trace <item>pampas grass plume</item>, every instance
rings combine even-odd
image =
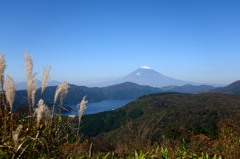
[[[48,117],[50,116],[50,112],[48,107],[45,105],[43,100],[41,98],[38,103],[38,107],[36,109],[34,113],[34,117],[36,114],[37,120],[37,127],[39,127],[40,122],[43,117]]]
[[[27,75],[27,86],[28,100],[30,105],[31,95],[32,97],[32,92],[34,88],[34,76],[32,72],[33,66],[32,57],[29,55],[25,53],[24,53],[23,57],[24,59],[24,63]]]
[[[50,66],[46,66],[46,68],[45,66],[43,70],[42,83],[42,88],[41,93],[42,95],[44,91],[46,87],[46,86],[50,79],[50,75],[51,67]]]
[[[5,84],[6,96],[6,98],[10,106],[11,112],[12,110],[13,104],[15,96],[15,83],[13,79],[9,76],[7,76]]]
[[[63,103],[63,100],[66,95],[68,92],[69,85],[68,84],[65,80],[64,82],[57,87],[54,98],[54,103],[55,105],[59,95],[60,93],[60,105],[64,104]]]
[[[62,108],[63,102],[63,100],[66,95],[68,92],[69,85],[68,84],[65,80],[64,82],[57,87],[54,98],[54,104],[52,112],[53,115],[54,113],[55,105],[57,101],[59,95],[60,93],[60,105]],[[61,114],[61,109],[59,106],[59,114]]]
[[[23,126],[21,125],[19,125],[16,130],[17,131],[13,131],[12,134],[12,136],[14,144],[14,148],[16,152],[18,149],[19,136],[21,129],[22,131]]]
[[[3,89],[4,80],[4,76],[3,78],[4,75],[4,72],[6,68],[6,64],[4,55],[1,53],[0,54],[0,75],[1,85]]]
[[[31,99],[32,103],[32,107],[34,108],[35,102],[35,97],[37,90],[37,85],[35,81],[34,82],[32,85]]]
[[[85,95],[79,105],[80,109],[79,107],[79,113],[78,111],[79,115],[78,127],[77,136],[79,133],[79,131],[81,119],[84,111],[86,107],[86,104],[89,102],[86,100],[86,96]]]
[[[3,75],[6,68],[6,64],[5,57],[1,52],[0,55],[0,75]]]
[[[89,102],[86,100],[86,96],[84,96],[82,100],[79,105],[80,105],[79,114],[79,120],[80,122],[84,111],[86,107],[86,104]]]

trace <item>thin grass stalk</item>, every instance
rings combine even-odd
[[[3,108],[2,110],[3,106],[4,105],[0,105],[0,117],[1,123],[0,124],[3,125],[4,121]],[[3,132],[0,132],[0,136],[1,134]],[[2,102],[2,101],[1,100],[1,102]]]
[[[79,105],[79,113],[78,111],[79,115],[78,126],[77,133],[77,137],[79,135],[80,125],[81,119],[84,111],[86,107],[86,105],[88,101],[87,102],[86,97],[85,95]]]
[[[3,111],[3,138],[6,139],[8,135],[7,123],[8,113],[7,108],[7,104],[5,100],[3,102],[3,109],[2,107]]]
[[[39,134],[39,130],[38,129],[38,133],[37,133],[35,138],[34,141],[32,148],[33,147],[34,148],[36,144]],[[34,153],[35,155],[35,151],[34,150],[32,156],[35,156]]]
[[[26,145],[26,146],[19,155],[17,159],[20,159],[23,154],[29,146],[30,145]],[[14,159],[14,156],[11,158]]]
[[[9,104],[10,108],[10,132],[12,132],[13,128],[13,118],[12,120],[13,116],[12,111],[14,99],[15,97],[15,83],[13,79],[9,76],[7,76],[5,86],[6,94],[6,98]]]
[[[7,104],[5,102],[4,95],[6,94],[2,93],[3,97],[2,95],[1,98],[3,105],[1,106],[2,108],[1,107],[2,111],[1,109],[2,113],[1,111],[2,117],[2,121],[4,130],[3,134],[4,138],[6,138],[7,124],[7,118],[8,114],[7,109]],[[2,92],[4,89],[3,90],[4,83],[4,74],[6,67],[5,57],[1,52],[0,54],[0,81]]]
[[[3,98],[0,99],[2,104],[0,106],[0,118],[1,122],[0,125],[2,125],[3,129],[3,131],[0,132],[0,137],[1,135],[4,136],[4,126],[5,121],[4,114],[4,108],[5,110],[4,106],[5,107],[3,102],[2,99]]]

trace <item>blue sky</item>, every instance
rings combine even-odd
[[[28,53],[33,56],[34,64],[34,71],[39,73],[37,77],[40,79],[43,66],[47,65],[51,65],[52,69],[52,79],[61,81],[66,80],[70,82],[95,81],[102,79],[108,79],[121,77],[133,71],[142,65],[146,65],[165,75],[178,79],[195,82],[212,83],[229,83],[240,79],[240,0],[107,0],[20,0],[0,0],[0,51],[5,54],[8,67],[5,74],[11,75],[16,81],[25,81],[25,75],[22,56],[26,47]]]

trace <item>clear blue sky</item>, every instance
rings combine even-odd
[[[34,71],[39,72],[38,78],[41,78],[42,67],[48,64],[52,66],[52,79],[59,80],[67,80],[71,82],[87,80],[96,80],[104,78],[115,78],[123,76],[135,70],[140,66],[145,65],[149,66],[161,73],[174,78],[196,82],[219,83],[229,83],[234,81],[240,79],[240,0],[107,0],[0,0],[0,51],[4,53],[7,61],[8,67],[6,73],[12,76],[17,81],[21,81],[25,80],[25,72],[23,68],[23,62],[22,55],[27,47],[28,53],[33,56],[34,64]]]

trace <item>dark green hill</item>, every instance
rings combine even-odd
[[[132,102],[126,106],[116,110],[107,112],[100,113],[93,115],[87,115],[83,117],[82,130],[86,135],[93,136],[97,135],[102,139],[106,141],[108,140],[113,141],[128,142],[134,140],[153,141],[160,142],[165,139],[181,140],[183,139],[190,140],[189,136],[192,134],[203,134],[212,139],[218,138],[219,129],[219,123],[224,121],[230,117],[236,117],[236,119],[240,120],[240,95],[212,94],[196,94],[164,93],[159,94],[146,95]]]
[[[87,95],[88,102],[89,101],[97,101],[109,99],[130,99],[139,97],[143,95],[162,92],[162,90],[161,89],[148,86],[142,86],[134,83],[128,82],[124,83],[106,87],[98,88],[100,87],[93,87],[91,88],[82,86],[70,85],[70,88],[68,93],[64,100],[64,104],[77,104],[81,101],[83,96]],[[40,89],[37,91],[36,96],[36,101],[38,101],[41,97],[44,99],[45,103],[49,104],[53,104],[55,92],[57,87],[55,86],[49,86],[51,87],[47,87],[42,97],[41,95]],[[14,104],[15,106],[26,105],[27,103],[27,92],[26,90],[16,91],[15,103]]]
[[[161,89],[167,92],[172,92],[187,93],[200,93],[207,92],[215,88],[215,87],[208,85],[197,85],[185,84],[187,85],[179,86],[174,86],[162,87]]]
[[[237,81],[236,81],[232,83],[225,87],[217,88],[210,91],[211,92],[219,93],[232,94],[240,94],[240,80],[239,80]]]

